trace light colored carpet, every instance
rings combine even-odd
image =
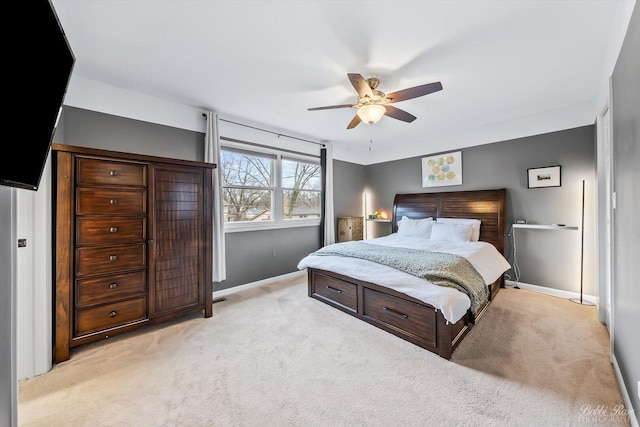
[[[302,275],[228,296],[227,301],[215,303],[213,318],[194,316],[75,349],[70,360],[55,366],[49,373],[19,382],[19,421],[20,426],[397,426],[498,426],[629,425],[627,418],[612,416],[615,406],[624,404],[608,356],[608,333],[597,320],[595,307],[580,306],[569,301],[524,290],[503,289],[478,325],[473,328],[449,361],[384,332],[307,296],[306,277]],[[607,409],[607,416],[584,412],[587,407]]]

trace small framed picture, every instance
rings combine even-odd
[[[561,187],[561,166],[557,165],[556,166],[552,166],[536,168],[528,168],[528,188]]]

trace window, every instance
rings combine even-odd
[[[221,150],[221,171],[224,197],[225,229],[238,229],[292,225],[319,224],[321,199],[320,165],[318,160],[301,156],[286,155],[276,152],[265,153],[251,150],[239,149],[235,143],[233,147],[223,146]]]
[[[221,167],[224,198],[224,204],[225,222],[254,221],[270,221],[272,213],[273,195],[275,189],[273,183],[274,159],[260,154],[227,149],[221,149]]]
[[[320,218],[321,196],[320,169],[320,165],[291,159],[281,159],[281,165],[282,177],[281,184],[283,195],[283,219],[287,220],[307,218]]]

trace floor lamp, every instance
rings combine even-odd
[[[581,223],[581,243],[580,248],[581,256],[580,269],[581,267],[580,276],[580,298],[570,298],[571,301],[582,305],[592,306],[596,304],[592,303],[583,299],[583,287],[584,265],[584,235],[585,213],[585,179],[582,182],[582,205],[581,216],[582,214]]]

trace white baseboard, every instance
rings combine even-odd
[[[640,427],[638,423],[638,418],[634,412],[633,407],[631,403],[630,397],[628,392],[614,353],[612,356],[612,362],[614,370],[625,405],[630,423],[632,427]]]
[[[569,299],[571,298],[580,299],[580,294],[578,293],[555,289],[537,285],[529,284],[521,282],[517,282],[519,288],[530,290],[536,292],[558,297]],[[583,294],[583,300],[590,302],[597,305],[597,300],[596,296]],[[505,280],[505,284],[512,287],[516,285],[516,281]]]
[[[236,286],[218,291],[213,291],[213,299],[215,300],[235,293],[254,288],[267,285],[277,281],[291,279],[307,275],[306,270],[301,270],[257,281],[241,285]]]

